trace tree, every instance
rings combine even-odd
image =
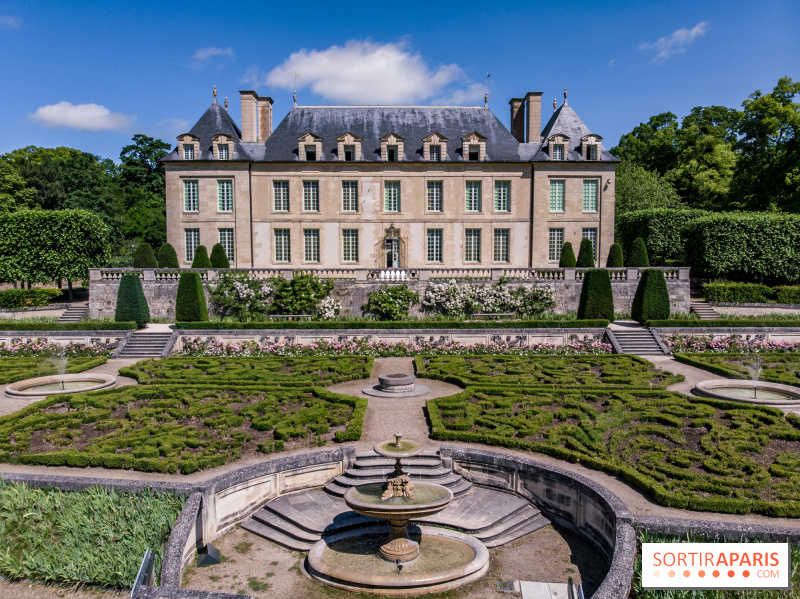
[[[572,245],[570,242],[565,242],[562,247],[561,255],[559,263],[559,268],[572,268],[576,267],[576,260]]]
[[[175,317],[177,322],[204,322],[209,320],[206,300],[201,279],[199,273],[195,272],[182,272],[180,276],[177,292]]]
[[[687,204],[694,208],[703,209],[723,209],[728,203],[728,197],[735,172],[737,157],[730,143],[709,134],[696,139],[682,150],[678,158],[677,165],[667,173],[664,179],[672,184]]]
[[[662,177],[658,173],[649,171],[645,168],[633,162],[625,161],[616,166],[615,201],[615,216],[639,210],[661,208],[678,208],[681,204],[680,197],[669,181]]]
[[[643,323],[649,320],[665,320],[669,318],[670,312],[670,300],[667,285],[662,271],[657,269],[647,269],[642,271],[632,304],[631,316],[633,320]]]
[[[135,274],[126,274],[121,277],[117,294],[117,300],[114,320],[117,322],[136,322],[138,327],[141,327],[150,321],[150,314],[139,276]]]
[[[119,176],[120,186],[127,192],[131,190],[141,190],[159,198],[163,199],[165,195],[165,167],[160,161],[170,151],[171,147],[169,143],[141,134],[135,134],[132,139],[133,143],[124,147],[120,154],[120,161]]]
[[[158,268],[158,263],[151,246],[147,243],[140,243],[136,250],[133,264],[134,268]]]
[[[163,243],[158,252],[158,264],[160,268],[179,268],[179,263],[176,251],[172,245],[168,243]]]
[[[607,268],[618,268],[624,266],[624,259],[623,255],[622,246],[618,243],[613,243],[610,248],[606,264]]]
[[[203,245],[199,245],[196,249],[194,258],[190,268],[211,268],[212,266],[208,254],[206,247]]]
[[[594,268],[595,265],[594,260],[594,247],[592,241],[587,238],[583,238],[581,243],[576,264],[578,268]]]
[[[33,206],[36,194],[35,190],[28,188],[25,181],[14,166],[6,160],[0,159],[0,213],[11,212],[21,209],[25,209]]]
[[[230,264],[223,246],[219,242],[212,247],[210,259],[211,267],[218,269],[230,268]]]
[[[644,240],[640,236],[633,241],[630,254],[628,258],[628,266],[631,267],[646,268],[650,266],[648,254]]]
[[[593,269],[585,271],[578,309],[577,318],[581,320],[588,319],[597,319],[614,320],[614,302],[609,271],[604,269]]]
[[[630,132],[622,136],[618,145],[611,149],[611,153],[624,162],[632,162],[646,169],[663,175],[675,166],[679,151],[677,135],[679,126],[676,115],[670,112],[666,112],[651,117],[647,123],[641,123]]]
[[[140,199],[134,201],[134,205],[125,212],[122,224],[122,231],[128,239],[139,239],[154,247],[162,245],[166,240],[166,221],[164,203],[156,198],[133,192],[132,195],[141,195]]]

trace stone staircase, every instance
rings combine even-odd
[[[122,349],[115,357],[118,358],[148,358],[159,357],[171,341],[172,336],[172,332],[134,332]]]
[[[281,496],[269,502],[241,526],[245,529],[292,550],[308,551],[314,543],[324,537],[355,528],[380,525],[381,521],[359,515],[349,509],[341,497],[348,487],[383,481],[393,471],[394,461],[370,452],[357,453],[353,467],[320,489],[314,489]],[[454,499],[448,508],[436,515],[416,522],[453,528],[481,539],[487,547],[496,547],[508,543],[548,525],[549,522],[531,502],[513,493],[473,485],[447,467],[434,452],[425,452],[402,462],[404,469],[415,480],[443,484],[453,491]]]
[[[87,304],[79,304],[77,305],[70,305],[57,321],[59,323],[72,323],[79,322],[88,316],[89,309]]]
[[[619,347],[619,353],[638,355],[665,355],[665,352],[650,329],[642,327],[630,327],[625,329],[619,328],[613,330],[609,329],[607,333],[615,339]]]
[[[720,319],[720,316],[710,304],[704,300],[692,299],[690,305],[690,311],[695,312],[698,316],[700,320],[711,320]]]

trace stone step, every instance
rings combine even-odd
[[[501,546],[514,541],[526,535],[541,529],[549,525],[550,521],[540,514],[539,515],[512,529],[502,535],[483,542],[489,549]]]
[[[475,534],[475,536],[485,542],[487,542],[504,535],[516,528],[541,515],[541,512],[531,504],[527,505],[504,518],[500,520],[494,525]]]
[[[442,467],[443,463],[441,459],[437,456],[428,456],[421,458],[417,457],[402,459],[401,464],[404,468],[408,467],[413,468],[433,468]],[[353,468],[360,469],[383,468],[393,470],[395,465],[395,460],[378,456],[378,459],[358,459],[353,463]]]
[[[301,542],[308,543],[313,543],[320,539],[320,535],[306,531],[284,518],[265,509],[261,509],[252,516],[252,519],[287,536],[291,537]]]
[[[313,543],[303,542],[282,533],[259,522],[252,520],[248,520],[241,524],[242,528],[284,547],[297,551],[308,551],[313,545]]]
[[[383,483],[386,482],[386,478],[366,479],[351,479],[342,475],[326,483],[323,488],[326,492],[335,497],[343,497],[346,492],[350,487],[363,484]],[[472,487],[472,483],[464,479],[459,475],[453,475],[443,479],[432,479],[432,482],[448,487],[453,493],[454,497],[460,496],[467,492]]]
[[[355,456],[357,461],[372,460],[382,461],[389,460],[394,463],[393,459],[382,456],[372,451],[366,451],[364,452],[356,452]],[[404,463],[408,460],[440,460],[440,457],[438,453],[434,451],[424,451],[410,458],[402,458],[400,462]]]
[[[448,468],[441,467],[425,468],[408,468],[404,467],[403,471],[413,479],[424,480],[428,480],[444,478],[451,474],[452,471]],[[344,474],[350,478],[359,479],[387,479],[393,472],[395,468],[353,468],[346,470]]]

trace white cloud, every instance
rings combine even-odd
[[[292,54],[280,65],[264,75],[253,65],[246,72],[241,81],[255,86],[264,85],[290,90],[308,87],[317,95],[336,102],[358,104],[407,104],[440,98],[440,103],[450,103],[483,97],[483,88],[476,94],[475,84],[468,80],[463,70],[456,64],[443,65],[433,68],[418,54],[409,50],[405,42],[380,44],[367,40],[362,41],[352,40],[341,46],[332,46],[323,50],[301,50]]]
[[[662,64],[674,55],[686,52],[688,46],[696,39],[706,33],[708,22],[704,21],[697,24],[691,29],[681,28],[662,38],[653,43],[641,43],[638,49],[646,51],[651,51],[655,53],[651,61],[657,64]]]
[[[104,106],[92,103],[75,105],[69,102],[63,101],[56,104],[39,107],[35,112],[28,115],[29,120],[47,127],[76,129],[86,131],[101,131],[106,130],[123,131],[129,129],[137,118],[133,115],[126,115],[119,113],[113,113]]]
[[[196,50],[196,51],[193,57],[195,66],[201,66],[214,57],[232,58],[234,55],[234,50],[230,47],[225,48],[213,47],[207,47]]]
[[[15,29],[21,27],[21,20],[17,17],[12,16],[8,15],[0,15],[0,29]]]
[[[187,133],[190,128],[190,123],[184,119],[176,118],[167,118],[169,119],[164,119],[155,124],[154,130],[159,137],[170,139],[174,138],[183,133]]]

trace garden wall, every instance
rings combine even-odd
[[[650,329],[660,338],[673,334],[677,334],[706,337],[725,338],[732,336],[737,336],[744,340],[757,339],[763,341],[791,343],[800,343],[800,322],[797,327],[716,327],[712,326],[692,327],[660,327]]]
[[[71,343],[86,345],[93,344],[106,346],[112,349],[118,347],[121,341],[132,333],[127,330],[66,330],[62,331],[32,330],[0,330],[0,343],[12,344],[21,342],[28,343],[39,341],[64,345]]]
[[[307,269],[302,272],[334,280],[335,286],[332,295],[342,304],[342,315],[360,316],[369,292],[380,289],[383,285],[407,284],[410,289],[422,295],[429,282],[440,282],[453,279],[488,284],[503,280],[514,286],[524,284],[552,287],[557,313],[577,312],[578,305],[585,269],[564,268],[538,269],[511,268],[503,269],[481,268],[448,269]],[[123,274],[134,273],[139,274],[152,318],[174,319],[178,280],[182,269],[90,269],[89,318],[113,318],[119,281]],[[616,312],[629,312],[639,280],[640,269],[633,268],[610,269]],[[689,268],[661,268],[666,278],[673,312],[688,312],[690,307]],[[287,269],[238,269],[256,278],[282,277],[290,280],[295,271]],[[218,275],[217,270],[198,270],[207,286],[213,285]]]

